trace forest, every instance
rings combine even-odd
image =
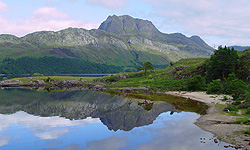
[[[17,59],[7,58],[3,59],[1,63],[0,64],[0,74],[31,74],[35,73],[48,74],[89,74],[93,73],[97,74],[104,73],[117,73],[122,71],[124,67],[118,66],[110,65],[95,63],[83,60],[72,58],[66,58],[52,57],[54,56],[49,57],[45,56],[46,57],[37,57],[39,58],[31,57],[22,57]]]

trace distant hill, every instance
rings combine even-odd
[[[230,48],[234,47],[235,50],[243,51],[244,50],[250,48],[250,46],[230,46]]]
[[[167,65],[172,61],[176,61],[183,58],[196,57],[208,57],[213,53],[213,49],[208,45],[198,36],[187,37],[181,33],[167,34],[160,32],[151,21],[134,18],[128,15],[120,16],[113,15],[108,17],[100,26],[99,29],[88,30],[80,28],[69,28],[55,32],[53,31],[42,31],[31,33],[22,37],[17,37],[13,35],[8,35],[4,34],[0,35],[0,61],[7,57],[13,58],[15,59],[27,56],[32,57],[36,57],[53,56],[63,58],[73,58],[88,61],[95,63],[100,63],[110,65],[130,67],[139,66],[148,61],[152,62],[155,65]]]

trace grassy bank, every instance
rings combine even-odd
[[[92,80],[100,78],[101,77],[83,77],[67,76],[37,76],[33,77],[29,77],[15,78],[11,79],[12,80],[18,80],[23,82],[24,83],[29,83],[30,81],[34,81],[32,82],[39,80],[47,80],[47,79],[60,81],[65,80],[79,80],[77,81],[86,80],[87,82],[91,82]]]
[[[179,61],[172,66],[170,66],[164,69],[156,70],[153,72],[148,71],[146,75],[145,75],[143,71],[139,72],[129,73],[121,73],[116,75],[112,75],[106,76],[100,79],[101,82],[105,82],[106,83],[106,87],[113,89],[121,88],[138,87],[149,87],[154,90],[160,90],[164,91],[173,90],[187,90],[187,82],[186,84],[187,79],[191,77],[201,73],[205,63],[206,59],[204,58],[195,58],[191,59],[184,59]]]

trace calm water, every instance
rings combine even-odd
[[[214,143],[215,137],[210,133],[202,130],[192,123],[201,116],[193,112],[186,112],[177,110],[171,105],[165,102],[150,102],[140,105],[145,100],[139,100],[108,95],[88,90],[82,91],[67,91],[47,93],[21,89],[0,90],[0,150],[12,150],[17,149],[28,150],[38,149],[55,150],[59,149],[66,150],[80,150],[84,149],[91,150],[117,150],[121,149],[136,150],[166,150],[209,150],[224,149],[224,145],[230,145],[224,142]]]

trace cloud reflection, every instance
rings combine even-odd
[[[128,142],[127,142],[125,137],[112,137],[102,140],[90,142],[87,144],[87,148],[84,150],[99,150],[97,149],[102,150],[120,150],[120,148],[128,146]]]
[[[1,136],[0,134],[0,146],[6,145],[11,141],[10,137],[5,136]]]
[[[0,114],[0,123],[1,121],[0,127],[0,131],[4,131],[6,128],[14,126],[30,126],[30,128],[34,133],[34,135],[42,139],[56,139],[64,135],[69,132],[70,132],[70,128],[68,127],[75,126],[79,126],[77,125],[83,126],[87,126],[92,123],[99,123],[101,122],[99,118],[93,118],[89,117],[83,120],[71,120],[64,118],[56,116],[54,117],[44,117],[34,116],[22,111],[20,111],[14,114],[8,115],[6,115]]]
[[[219,148],[217,144],[212,144],[211,145],[212,141],[208,139],[214,138],[212,134],[202,130],[193,124],[194,120],[195,122],[195,118],[197,119],[198,115],[190,113],[184,113],[187,115],[175,115],[173,119],[171,120],[157,120],[157,122],[155,122],[155,126],[163,126],[160,128],[156,128],[152,126],[147,128],[147,132],[148,130],[153,136],[153,140],[142,145],[138,145],[138,150],[149,150],[154,149],[163,150],[167,149],[172,150],[178,149],[179,150],[199,150],[201,149],[206,150],[217,149]],[[202,138],[203,143],[202,144],[200,138]],[[164,116],[166,117],[164,118],[170,118],[168,117]],[[220,147],[221,148],[223,148],[223,146]],[[166,115],[168,114],[163,114]],[[206,138],[205,140],[203,139]]]

